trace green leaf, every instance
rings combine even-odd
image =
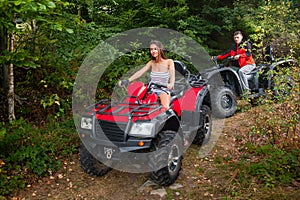
[[[66,27],[66,31],[71,34],[75,33],[74,32],[73,29],[67,28]]]
[[[57,30],[62,31],[62,25],[57,23],[55,24],[54,24],[50,27],[54,30]]]
[[[45,5],[41,4],[39,8],[40,11],[46,11],[47,7]]]
[[[53,9],[54,8],[56,7],[55,3],[51,2],[48,2],[48,7]]]
[[[13,4],[17,6],[21,4],[22,4],[23,1],[19,0],[21,1],[13,1]]]

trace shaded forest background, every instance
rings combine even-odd
[[[35,1],[28,0],[26,1],[1,1],[1,46],[0,51],[1,55],[0,92],[1,101],[0,120],[7,121],[9,117],[7,103],[9,83],[9,66],[13,63],[15,104],[15,115],[17,119],[22,117],[27,120],[43,123],[48,115],[54,115],[59,118],[71,113],[70,109],[72,88],[77,71],[86,55],[102,41],[117,33],[135,28],[146,27],[162,27],[178,31],[185,34],[198,42],[212,55],[226,50],[232,42],[232,33],[236,30],[242,30],[247,38],[254,44],[255,55],[258,60],[265,46],[272,44],[280,57],[299,57],[299,1],[265,1],[255,0],[246,2],[242,1],[205,1],[167,0],[151,1],[145,0],[125,1],[95,1],[89,0],[67,1],[51,1],[47,0]],[[143,64],[145,59],[136,60],[137,54],[132,54],[130,58],[125,58],[115,65],[108,76],[99,83],[100,87],[109,90],[115,82],[111,81],[117,79],[125,71],[124,66]],[[14,34],[14,49],[10,51],[11,38]]]
[[[67,156],[77,151],[78,143],[72,119],[72,91],[77,72],[82,62],[89,52],[96,47],[99,43],[116,34],[131,29],[145,27],[161,27],[178,31],[192,38],[200,44],[212,55],[225,51],[232,42],[232,33],[237,30],[242,30],[246,38],[252,42],[256,60],[260,63],[262,53],[267,45],[274,45],[275,57],[291,57],[298,61],[300,54],[300,15],[299,11],[300,5],[299,0],[261,0],[239,1],[227,0],[223,1],[215,0],[118,0],[19,0],[9,1],[1,0],[0,5],[0,102],[0,179],[1,195],[7,195],[18,188],[22,188],[28,180],[35,176],[44,176],[60,167],[59,156]],[[137,52],[126,56],[114,63],[114,66],[99,83],[101,94],[99,98],[108,96],[115,83],[129,67],[143,64],[148,58],[145,52]],[[299,118],[299,102],[291,104],[295,107],[292,124],[293,126]],[[13,120],[9,118],[9,99],[13,94],[14,116]],[[298,162],[297,156],[293,162]],[[11,78],[13,74],[13,83]]]

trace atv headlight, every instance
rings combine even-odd
[[[130,133],[129,131],[129,135],[137,137],[140,136],[138,137],[143,137],[147,136],[148,137],[152,135],[154,124],[152,123],[134,123],[131,128]]]
[[[81,127],[82,129],[86,129],[91,130],[92,128],[92,118],[88,117],[82,117],[81,120]]]

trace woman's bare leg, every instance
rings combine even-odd
[[[170,95],[169,95],[164,92],[163,92],[158,96],[160,96],[160,100],[162,105],[165,109],[169,109],[170,103]]]

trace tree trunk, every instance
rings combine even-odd
[[[8,85],[8,90],[7,94],[8,104],[8,118],[11,123],[14,119],[15,121],[14,103],[14,65],[11,63],[8,68],[8,78],[9,76]],[[10,39],[10,43],[9,50],[12,54],[14,50],[14,33],[12,33]],[[15,15],[13,21],[15,22]]]
[[[9,67],[8,72],[9,70],[9,87],[7,95],[8,99],[8,118],[11,123],[14,119],[15,120],[14,103],[14,77],[13,68],[13,64],[10,64]],[[13,35],[12,36],[13,38]]]

